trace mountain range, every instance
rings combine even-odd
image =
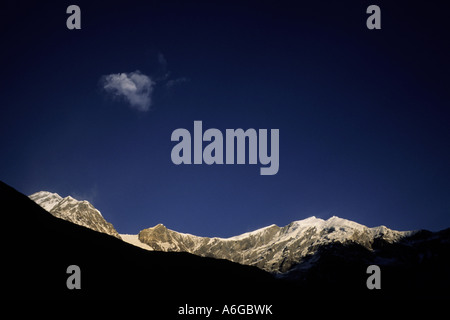
[[[135,246],[154,252],[179,253],[187,253],[206,258],[212,258],[221,261],[227,260],[241,265],[251,266],[271,274],[277,279],[305,288],[311,293],[324,288],[329,292],[340,292],[348,290],[354,294],[367,293],[366,282],[367,275],[366,270],[367,266],[375,264],[383,269],[383,297],[410,296],[420,297],[424,295],[428,297],[437,297],[448,296],[447,290],[450,279],[447,270],[450,270],[450,229],[434,232],[424,230],[408,231],[396,231],[383,226],[370,228],[356,222],[334,216],[326,220],[314,217],[292,222],[284,227],[272,225],[229,238],[209,237],[201,237],[171,230],[161,224],[145,229],[134,235],[119,234],[88,201],[77,201],[71,197],[62,198],[56,194],[47,192],[38,192],[29,197],[54,216],[115,237]],[[372,296],[382,294],[371,292]]]
[[[171,301],[175,303],[197,300],[208,301],[268,301],[296,307],[304,299],[346,299],[449,298],[450,276],[450,229],[434,232],[423,230],[403,232],[391,230],[386,227],[369,228],[355,222],[335,217],[325,220],[313,217],[293,222],[283,228],[273,225],[230,238],[208,238],[179,233],[160,225],[143,230],[135,235],[118,235],[99,221],[104,217],[93,206],[81,201],[54,196],[34,197],[40,204],[0,181],[0,198],[2,217],[2,260],[0,267],[3,276],[2,289],[8,298],[93,299],[144,299],[148,301]],[[365,285],[369,276],[367,270],[369,265],[378,265],[381,271],[381,290],[371,290]],[[78,265],[81,271],[81,290],[71,290],[67,287],[68,269],[72,265]],[[63,216],[65,207],[72,217],[80,217],[71,222],[56,216],[55,212]],[[95,223],[90,221],[88,212],[92,213]],[[84,212],[84,219],[79,216],[79,210]],[[290,309],[278,308],[278,312]],[[135,242],[136,246],[126,242]]]
[[[272,273],[285,273],[308,257],[315,254],[318,249],[333,243],[354,243],[360,245],[368,250],[374,250],[373,246],[379,242],[394,243],[405,237],[414,233],[409,231],[404,232],[392,230],[384,226],[370,228],[352,221],[334,216],[327,220],[311,217],[303,220],[295,221],[283,227],[272,225],[250,232],[228,238],[211,237],[202,237],[174,231],[167,228],[162,224],[142,230],[136,235],[119,235],[113,225],[105,220],[99,211],[87,201],[79,201],[69,196],[63,198],[57,194],[45,191],[41,191],[31,195],[30,198],[54,216],[94,230],[114,236],[129,243],[148,250],[170,252],[186,252],[201,256],[228,260],[242,264],[254,266]]]
[[[301,263],[305,258],[314,254],[321,247],[334,243],[339,243],[343,244],[351,242],[372,250],[374,243],[381,241],[392,243],[412,233],[391,230],[383,226],[373,228],[369,228],[361,224],[334,216],[327,220],[311,217],[303,220],[295,221],[283,227],[272,225],[250,232],[229,238],[216,238],[200,237],[188,234],[176,232],[168,229],[162,224],[140,231],[138,235],[138,240],[154,250],[170,252],[187,252],[201,256],[225,259],[242,264],[255,266],[268,272],[283,273],[289,271],[292,267]]]

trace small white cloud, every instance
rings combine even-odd
[[[103,87],[107,92],[116,96],[122,97],[131,105],[129,106],[140,111],[148,111],[152,103],[151,97],[155,83],[151,78],[143,74],[139,71],[128,73],[124,73],[110,74],[102,77],[102,83]]]

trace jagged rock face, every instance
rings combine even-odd
[[[284,273],[316,252],[320,247],[333,243],[355,243],[371,250],[381,243],[392,243],[411,233],[391,230],[383,226],[374,228],[369,228],[354,222],[336,217],[325,220],[312,217],[307,219],[293,222],[283,228],[273,225],[234,237],[228,238],[216,238],[200,237],[173,231],[160,224],[154,227],[143,230],[138,235],[139,240],[157,251],[166,251],[187,252],[202,256],[226,259],[243,264],[256,266],[269,272]]]
[[[120,239],[120,236],[111,223],[108,222],[104,219],[99,210],[95,209],[89,201],[78,201],[70,196],[63,198],[56,193],[41,191],[30,196],[30,199],[34,201],[54,216],[71,222],[91,229],[100,232],[108,234]]]

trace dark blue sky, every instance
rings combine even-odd
[[[46,190],[91,201],[121,233],[133,233],[159,223],[178,231],[207,236],[231,236],[274,223],[281,226],[314,215],[324,219],[335,215],[371,226],[383,225],[400,230],[420,229],[439,230],[450,226],[450,123],[448,19],[444,1],[388,1],[291,1],[126,1],[95,4],[90,1],[33,3],[6,1],[0,11],[0,32],[2,37],[0,89],[0,179],[26,194]],[[194,120],[202,120],[204,129],[280,129],[280,170],[275,176],[259,176],[259,165],[174,165],[171,161],[171,133],[178,128],[186,128],[192,132]],[[123,73],[129,75],[137,71],[152,80],[149,111],[136,110],[124,96],[118,97],[104,89],[105,76]],[[382,30],[368,30],[366,9],[372,3],[381,7]],[[81,30],[68,30],[66,9],[72,3],[81,7]]]

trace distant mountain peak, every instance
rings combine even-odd
[[[305,219],[292,222],[293,223],[298,225],[299,226],[305,226],[328,227],[333,227],[346,226],[356,228],[363,228],[367,226],[365,226],[350,220],[338,217],[339,216],[333,216],[326,220],[312,216],[310,217]]]
[[[78,200],[69,195],[63,198],[56,193],[52,193],[47,191],[40,191],[29,196],[29,198],[35,202],[54,216],[71,222],[91,229],[100,232],[108,234],[118,238],[120,238],[118,233],[113,226],[113,225],[105,220],[99,210],[96,209],[92,204],[85,200]]]

